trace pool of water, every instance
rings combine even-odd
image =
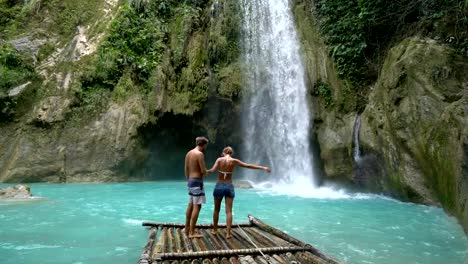
[[[109,263],[118,264],[136,263],[140,253],[147,240],[148,231],[140,225],[143,220],[166,222],[184,222],[187,196],[184,182],[143,182],[138,183],[88,184],[30,184],[33,194],[46,199],[23,202],[0,202],[0,264],[52,263],[95,264]],[[400,202],[382,196],[357,194],[339,195],[332,198],[302,197],[272,193],[264,190],[237,190],[234,205],[234,221],[247,222],[247,214],[251,214],[318,248],[324,252],[345,263],[401,263],[448,264],[468,263],[468,240],[455,219],[446,215],[441,209]],[[199,222],[210,223],[213,209],[212,198],[208,195],[208,200],[201,212]],[[213,191],[214,184],[206,183],[207,193]],[[225,218],[222,214],[219,222],[224,222]]]

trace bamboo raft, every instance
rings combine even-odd
[[[148,241],[139,259],[139,264],[169,263],[174,264],[202,263],[207,264],[226,264],[230,263],[237,264],[251,263],[272,264],[295,263],[328,264],[338,264],[338,262],[326,256],[317,249],[275,228],[264,223],[249,214],[249,223],[233,224],[231,232],[233,237],[226,240],[226,225],[219,225],[217,236],[211,233],[213,226],[209,224],[200,224],[196,226],[198,233],[203,235],[203,238],[188,238],[183,231],[184,224],[174,223],[166,223],[144,222],[143,226],[150,227],[150,233]]]

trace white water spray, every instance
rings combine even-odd
[[[245,139],[243,147],[243,157],[247,162],[271,165],[273,171],[271,178],[285,186],[286,185],[310,191],[315,188],[310,143],[311,114],[308,106],[307,93],[302,62],[299,53],[300,48],[288,0],[241,0],[244,21],[243,26],[243,41],[246,66],[247,84],[252,94],[245,96],[244,106],[243,127]],[[247,178],[259,182],[252,176],[260,173],[250,171],[246,173]]]

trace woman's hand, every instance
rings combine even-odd
[[[271,173],[271,169],[268,167],[263,167],[262,169],[269,173]]]

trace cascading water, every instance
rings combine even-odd
[[[359,162],[361,157],[359,142],[359,133],[361,125],[361,117],[359,114],[356,118],[353,131],[353,143],[354,147],[353,152],[353,157],[355,162]]]
[[[267,164],[273,168],[272,178],[283,184],[300,186],[306,188],[315,187],[313,172],[309,133],[311,125],[311,114],[309,110],[303,65],[299,53],[300,48],[288,0],[241,0],[243,16],[243,41],[246,66],[247,85],[252,93],[244,98],[243,128],[245,139],[243,147],[243,157],[246,161],[254,163]],[[254,172],[248,170],[246,176],[251,180]]]

